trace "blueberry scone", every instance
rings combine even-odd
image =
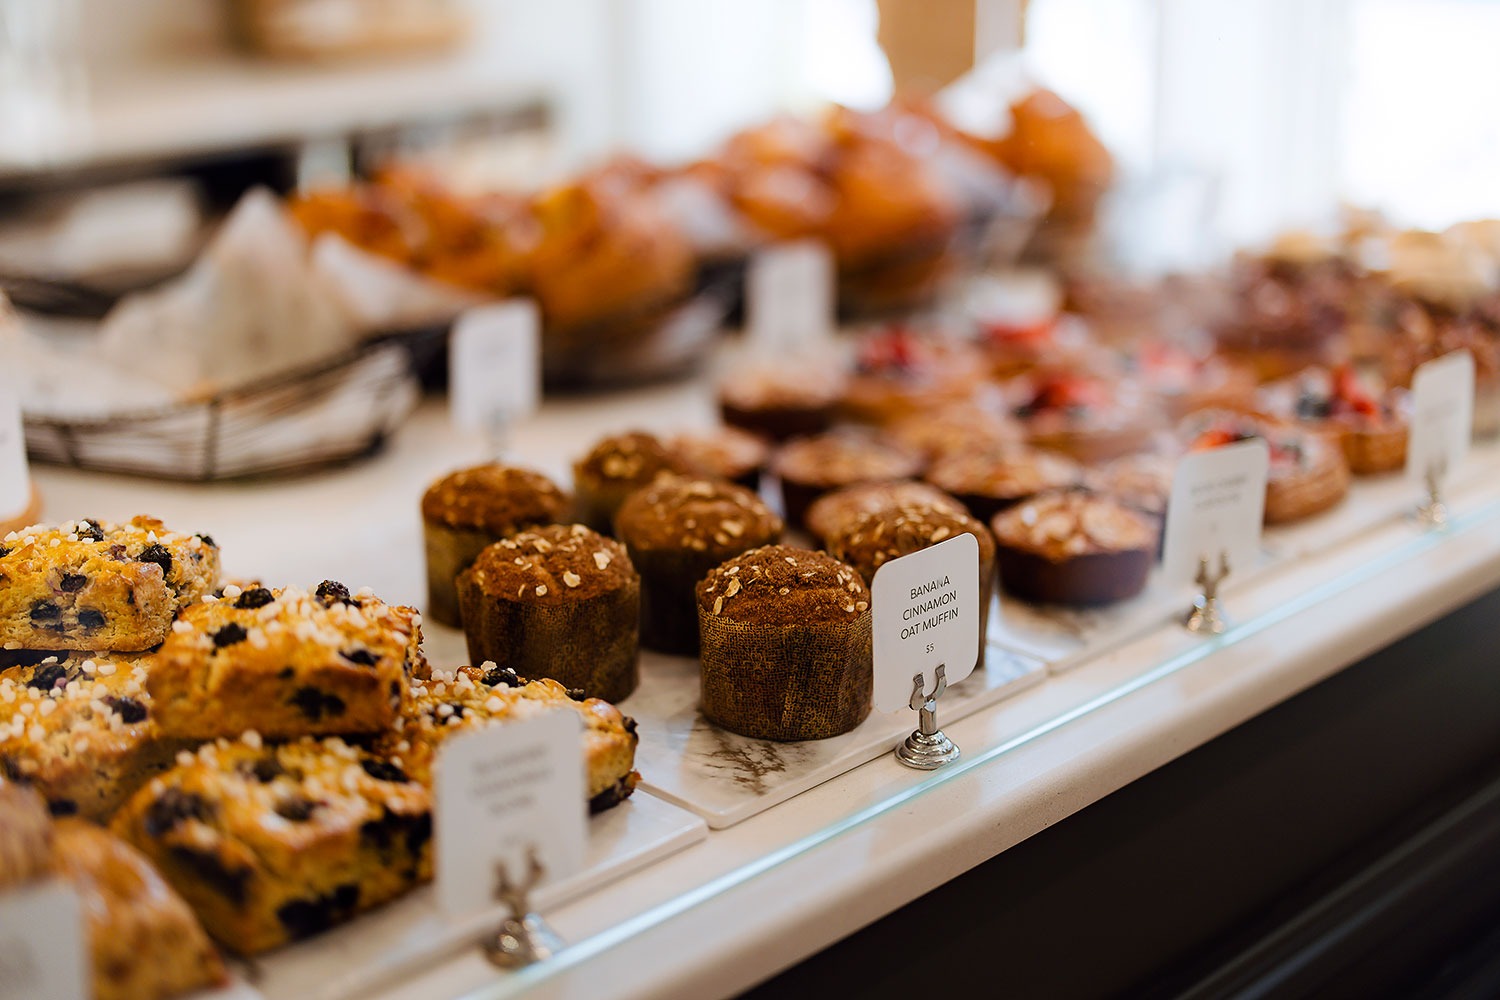
[[[327,580],[312,593],[290,587],[279,589],[226,587],[221,595],[184,609],[165,643],[152,659],[148,682],[161,732],[175,737],[209,739],[253,730],[266,737],[283,738],[305,735],[380,733],[395,722],[406,699],[409,679],[427,672],[420,650],[420,616],[410,607],[389,605],[363,590],[352,596],[344,585]]]
[[[136,788],[169,765],[183,742],[162,738],[153,720],[152,703],[145,689],[146,669],[142,661],[74,653],[0,671],[0,773],[35,786],[56,816],[76,814],[102,822]]]
[[[190,908],[167,884],[141,853],[105,830],[74,818],[56,823],[52,856],[55,872],[80,894],[87,925],[93,1000],[165,1000],[226,982],[225,966]]]
[[[214,939],[239,954],[256,954],[317,933],[398,896],[431,874],[431,812],[429,791],[394,764],[335,738],[307,738],[272,747],[250,732],[236,741],[218,740],[181,755],[181,763],[137,792],[115,816],[111,827],[154,862],[171,885],[191,904]]]
[[[0,645],[7,649],[143,651],[165,640],[177,609],[201,598],[216,586],[219,572],[219,549],[207,535],[171,532],[158,520],[140,515],[125,525],[86,520],[66,522],[54,528],[38,526],[9,533],[0,542]]]
[[[453,673],[433,671],[430,678],[414,687],[412,701],[394,730],[377,739],[373,750],[398,764],[417,781],[430,785],[438,748],[452,735],[480,726],[528,719],[545,712],[570,711],[580,717],[582,750],[585,761],[590,810],[597,813],[619,803],[631,794],[640,776],[633,769],[637,739],[635,722],[606,701],[580,698],[556,681],[545,679],[525,683],[511,670],[488,662],[484,668],[464,667]]]

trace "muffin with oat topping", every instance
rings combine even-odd
[[[928,482],[962,501],[976,519],[985,522],[1007,507],[1047,490],[1066,488],[1078,483],[1082,475],[1081,468],[1061,454],[1020,446],[983,444],[966,451],[952,452],[934,461],[924,477]]]
[[[702,712],[711,722],[740,735],[782,741],[829,738],[852,730],[868,716],[872,704],[873,670],[870,595],[856,570],[826,554],[772,544],[740,555],[711,571],[696,588],[701,644]]]
[[[1157,548],[1157,529],[1146,517],[1114,498],[1081,490],[1047,492],[998,514],[992,522],[996,543],[1000,582],[1004,589],[1028,601],[1085,606],[1109,604],[1135,596],[1144,589]]]
[[[573,466],[575,495],[578,520],[594,531],[608,535],[612,530],[616,513],[629,495],[636,490],[651,483],[657,476],[665,472],[684,474],[689,471],[684,460],[671,451],[656,436],[642,432],[630,432],[605,438]]]
[[[779,541],[783,523],[755,494],[733,483],[665,476],[629,497],[616,519],[616,533],[641,576],[642,644],[663,652],[693,655],[699,650],[695,587],[709,571],[736,554]]]
[[[549,677],[590,696],[618,703],[637,686],[641,581],[624,546],[582,525],[552,525],[523,532],[488,547],[458,579],[459,601],[471,661],[489,661],[529,678]]]
[[[939,507],[957,514],[964,514],[967,510],[962,503],[930,484],[913,480],[898,480],[890,482],[866,483],[844,488],[824,495],[810,505],[805,520],[808,531],[826,547],[838,536],[869,514],[886,511],[908,504],[918,504]]]
[[[872,586],[877,570],[887,562],[919,551],[963,533],[973,535],[978,543],[980,599],[978,668],[984,667],[985,640],[995,576],[995,544],[988,527],[963,512],[941,504],[907,503],[871,512],[848,524],[828,541],[830,554],[855,568],[867,584]]]
[[[773,461],[773,468],[780,481],[785,515],[789,524],[802,525],[809,507],[818,497],[837,489],[864,483],[889,481],[913,478],[921,473],[925,463],[919,455],[864,429],[842,428],[818,436],[791,441],[778,452]]]
[[[429,594],[427,613],[438,623],[458,627],[459,617],[455,579],[486,546],[525,528],[567,520],[572,500],[548,478],[531,470],[494,463],[454,472],[431,485],[421,500]]]
[[[715,429],[677,435],[667,442],[668,447],[695,476],[731,481],[752,491],[759,490],[761,477],[770,460],[770,447],[764,438],[732,426],[724,426]]]

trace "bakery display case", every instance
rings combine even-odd
[[[857,59],[896,45],[935,45],[889,1],[719,13],[632,4],[568,39],[568,16],[477,4],[429,53],[403,56],[448,68],[527,45],[571,54],[495,91],[497,109],[546,82],[567,151],[544,175],[415,131],[368,147],[361,119],[287,136],[291,154],[269,167],[264,122],[216,142],[212,212],[180,264],[86,314],[24,282],[0,322],[0,945],[25,959],[0,995],[241,998],[804,995],[846,980],[873,994],[977,987],[974,948],[993,949],[1025,995],[1208,990],[1236,975],[1266,985],[1316,941],[1306,922],[1416,851],[1451,933],[1472,933],[1495,901],[1481,887],[1453,888],[1424,846],[1455,824],[1482,846],[1500,744],[1474,616],[1500,589],[1500,252],[1482,189],[1460,211],[1311,155],[1267,191],[1178,133],[1193,104],[1172,81],[1201,63],[1184,38],[1239,19],[1341,47],[1361,67],[1399,25],[1428,24],[1412,5],[1346,0],[1332,22],[1132,3],[1059,36],[1071,2],[957,4],[984,16],[933,19],[989,58],[950,67],[951,45],[896,53],[864,93]],[[109,232],[72,200],[118,167],[80,144],[56,163],[13,156],[0,209],[58,211],[48,251]],[[785,51],[791,31],[845,69],[843,91],[791,60],[777,94],[747,82],[662,103],[662,80]],[[1121,104],[1139,64],[1098,49],[1111,28],[1153,34],[1151,98]],[[1306,99],[1356,135],[1373,84],[1364,70]],[[1400,768],[1366,737],[1338,743],[1385,699],[1403,703]],[[1412,983],[1463,948],[1414,940],[1381,959]],[[1298,967],[1340,975],[1385,940],[1349,915],[1345,950]],[[10,41],[75,59],[88,36],[51,21]],[[1264,808],[1230,830],[1215,819],[1254,770]],[[319,78],[380,76],[381,52],[356,71],[335,37]],[[183,146],[171,143],[129,167],[181,176]],[[1119,889],[1137,876],[1178,884],[1199,861],[1199,893]],[[579,138],[611,85],[617,135]],[[0,216],[0,277],[31,246]],[[1327,852],[1407,837],[1346,871]],[[1382,212],[1305,199],[1317,187],[1361,194]],[[1305,731],[1251,738],[1322,698]],[[1383,918],[1417,913],[1417,889],[1390,889]],[[577,77],[579,51],[591,52],[614,76]],[[676,109],[695,140],[648,120]],[[1252,61],[1259,35],[1221,44]],[[1319,145],[1288,125],[1289,154]],[[1223,71],[1204,90],[1244,96]]]

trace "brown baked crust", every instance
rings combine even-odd
[[[569,518],[573,500],[545,476],[527,469],[492,464],[454,472],[430,486],[422,500],[428,592],[427,613],[433,620],[456,628],[460,622],[455,580],[489,544],[525,528],[562,521]]]
[[[555,523],[567,517],[571,502],[569,496],[547,477],[531,470],[493,463],[453,472],[434,483],[423,495],[421,509],[425,522],[450,528],[480,531],[503,536],[533,525]]]
[[[1079,490],[1044,493],[995,516],[993,523],[1001,585],[1009,592],[1031,601],[1086,606],[1111,603],[1134,596],[1144,589],[1157,547],[1157,529],[1146,517],[1110,497]]]
[[[870,713],[873,679],[870,597],[856,570],[824,554],[777,545],[746,552],[715,569],[700,583],[697,593],[701,640],[702,712],[711,722],[745,736],[783,741],[826,738],[851,730]]]
[[[698,650],[698,630],[694,590],[708,572],[733,555],[779,541],[783,522],[754,494],[732,483],[664,476],[630,496],[617,517],[617,532],[641,578],[642,642],[650,648],[689,655]]]
[[[137,792],[116,815],[110,828],[144,853],[197,913],[210,934],[225,948],[243,955],[256,954],[317,933],[398,896],[432,874],[430,793],[392,762],[353,747],[338,738],[306,738],[276,746],[263,745],[252,733],[237,741],[220,740],[180,756],[178,765]]]
[[[993,446],[948,454],[935,461],[924,476],[927,481],[963,502],[976,519],[986,523],[996,514],[1008,507],[1038,493],[1073,486],[1080,481],[1082,473],[1078,466],[1065,456],[1032,448]]]
[[[708,431],[677,435],[667,442],[668,448],[694,476],[728,480],[753,491],[758,489],[761,473],[769,464],[771,449],[764,437],[733,426],[724,426]]]
[[[80,894],[87,923],[92,970],[92,996],[97,1000],[163,1000],[201,989],[224,985],[228,978],[222,961],[189,906],[169,886],[139,851],[102,829],[78,820],[63,820],[56,823],[54,856],[57,873]]]
[[[12,649],[140,651],[154,647],[164,639],[177,609],[211,591],[218,584],[219,550],[208,536],[171,532],[159,520],[140,515],[125,525],[86,520],[70,521],[52,528],[35,526],[6,534],[0,544],[0,646]]]
[[[0,776],[0,890],[8,889],[48,874],[53,870],[51,855],[53,830],[45,801],[35,790],[24,784]]]
[[[846,428],[788,442],[773,458],[773,469],[780,480],[786,517],[789,523],[802,525],[808,507],[818,497],[832,490],[862,483],[908,479],[920,475],[925,464],[920,456],[867,431]]]
[[[420,649],[421,618],[412,607],[387,605],[365,589],[352,596],[342,584],[326,580],[313,594],[294,587],[279,589],[226,587],[222,596],[185,609],[149,666],[147,684],[160,730],[168,736],[202,739],[238,736],[249,729],[270,738],[331,734],[379,733],[394,723],[407,696],[409,678],[427,671]]]
[[[0,770],[33,785],[46,799],[54,815],[78,815],[103,822],[123,800],[155,774],[164,769],[187,743],[162,736],[155,721],[153,701],[145,689],[148,661],[94,657],[78,653],[0,671]]]
[[[610,534],[619,508],[631,492],[648,484],[663,472],[684,473],[688,470],[679,458],[652,434],[635,431],[606,437],[573,466],[577,516],[582,523],[601,534]]]
[[[970,399],[911,414],[888,423],[883,429],[889,440],[933,460],[951,452],[967,450],[976,447],[1019,445],[1025,436],[1017,423],[989,408]]]
[[[558,682],[546,679],[524,683],[511,671],[489,663],[481,667],[463,667],[454,672],[434,671],[430,679],[415,686],[412,701],[394,729],[378,738],[371,749],[398,764],[412,779],[430,787],[438,749],[451,736],[486,725],[502,725],[557,711],[574,713],[581,720],[581,749],[586,771],[586,795],[591,802],[617,788],[628,797],[637,742],[634,722],[609,703],[596,699],[577,700]]]
[[[899,480],[887,482],[859,484],[824,494],[809,506],[805,519],[807,529],[826,546],[833,537],[846,531],[854,523],[871,514],[908,504],[919,504],[940,507],[956,513],[966,513],[967,509],[961,502],[934,486],[917,480]]]
[[[536,528],[491,545],[457,581],[470,658],[475,662],[493,661],[526,677],[549,677],[608,701],[621,701],[637,686],[639,671],[638,645],[641,580],[624,546],[581,525]]]

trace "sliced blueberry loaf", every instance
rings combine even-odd
[[[141,515],[123,526],[91,520],[70,521],[53,528],[37,526],[9,533],[0,542],[0,645],[7,649],[143,651],[162,643],[179,608],[200,599],[218,584],[219,549],[207,535],[170,532],[160,521]]]
[[[481,726],[523,720],[546,712],[569,711],[579,715],[590,810],[598,813],[629,797],[640,777],[633,769],[637,739],[635,722],[604,700],[581,698],[556,681],[544,679],[527,683],[517,677],[513,669],[497,667],[492,661],[482,668],[464,667],[452,673],[434,670],[427,682],[414,685],[413,700],[394,730],[376,740],[374,751],[398,764],[417,781],[430,785],[435,758],[442,743],[453,735]]]
[[[55,815],[79,815],[102,822],[137,787],[170,764],[183,742],[162,738],[154,722],[151,699],[145,689],[146,667],[142,661],[74,653],[0,671],[0,773],[36,786]]]
[[[112,829],[142,851],[196,911],[211,935],[227,948],[241,954],[256,954],[322,931],[400,895],[431,874],[431,823],[430,792],[396,765],[335,738],[305,738],[273,748],[249,732],[236,741],[218,740],[181,755],[181,763],[137,792],[114,817]]]
[[[427,671],[420,649],[420,616],[410,607],[388,605],[365,590],[352,596],[344,585],[327,580],[312,593],[291,587],[280,589],[227,587],[221,595],[185,609],[151,662],[148,682],[161,732],[175,737],[209,739],[253,730],[266,737],[284,738],[305,735],[379,733],[394,724],[407,697],[409,679]]]

